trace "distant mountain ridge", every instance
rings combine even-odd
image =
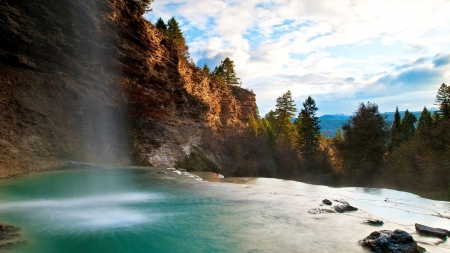
[[[327,114],[319,117],[321,130],[322,134],[328,137],[332,138],[340,127],[346,122],[350,119],[351,115],[339,114],[329,115],[331,114]],[[390,122],[393,122],[395,112],[386,112],[382,114],[388,117],[385,118]],[[420,114],[421,116],[421,111],[413,111],[415,112],[410,112],[413,113],[419,120]],[[432,113],[438,109],[436,108],[429,108],[430,112]],[[399,111],[401,117],[403,117],[405,111]],[[294,122],[296,118],[294,118],[293,120]]]

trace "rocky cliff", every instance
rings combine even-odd
[[[0,8],[0,98],[0,178],[42,169],[53,168],[67,160],[71,160],[115,164],[135,164],[155,166],[170,166],[190,153],[192,148],[201,144],[206,133],[220,136],[221,131],[232,126],[243,127],[256,109],[255,96],[252,92],[213,81],[197,67],[178,57],[174,44],[142,17],[142,12],[133,0],[34,0],[7,0]]]

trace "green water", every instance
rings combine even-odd
[[[203,182],[166,170],[168,174],[157,174],[161,169],[126,168],[110,169],[58,171],[33,174],[22,177],[0,181],[0,222],[21,227],[22,238],[28,242],[7,251],[28,253],[73,252],[264,252],[366,252],[357,242],[378,228],[361,223],[369,217],[382,218],[387,222],[383,229],[403,229],[413,234],[413,223],[418,222],[450,229],[450,219],[435,216],[436,212],[450,216],[450,206],[448,202],[439,202],[419,198],[413,194],[377,189],[346,188],[336,189],[274,179],[233,179],[223,182]],[[319,205],[323,197],[334,199],[345,198],[361,210],[348,214],[311,214],[307,211]],[[433,252],[450,252],[450,246],[447,242],[438,246],[430,245],[434,239],[412,234],[416,239],[423,242],[423,246]],[[388,196],[390,201],[384,201]]]

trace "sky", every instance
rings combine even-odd
[[[319,109],[316,115],[333,114],[353,114],[357,109],[359,103],[368,101],[378,104],[380,112],[392,112],[398,106],[399,110],[421,111],[424,106],[433,107],[437,90],[442,83],[450,84],[450,0],[269,0],[156,0],[152,4],[153,12],[146,14],[146,18],[154,24],[159,17],[166,21],[173,16],[179,23],[188,44],[191,56],[196,64],[201,67],[206,63],[212,69],[227,57],[234,61],[237,75],[242,80],[242,87],[254,90],[261,117],[274,108],[277,98],[290,89],[299,110],[308,95],[314,99]]]

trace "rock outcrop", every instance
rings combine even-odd
[[[361,241],[360,241],[363,246],[370,248],[372,252],[379,253],[422,253],[427,251],[425,249],[417,245],[417,243],[410,234],[404,231],[398,229],[393,231],[387,230],[375,231]]]
[[[219,135],[222,129],[233,126],[242,127],[256,110],[255,96],[252,92],[238,87],[233,87],[212,80],[193,64],[179,57],[174,44],[142,17],[142,11],[133,0],[67,0],[32,0],[7,1],[0,6],[0,32],[2,36],[0,43],[0,150],[0,178],[54,167],[69,159],[93,163],[132,164],[168,166],[190,153],[191,148],[201,144],[205,135]]]

